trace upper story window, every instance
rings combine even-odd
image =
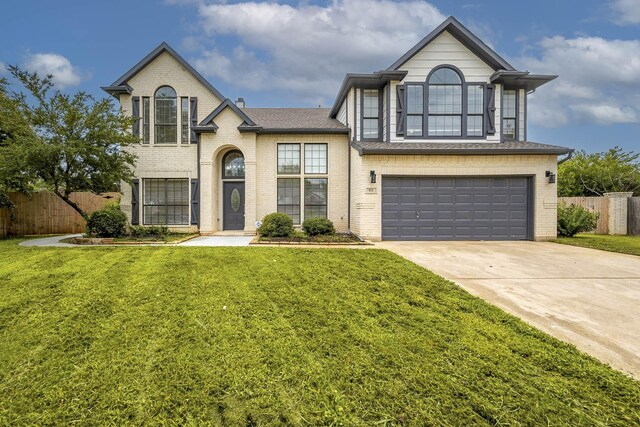
[[[169,86],[162,86],[156,90],[154,98],[155,98],[155,144],[177,144],[177,96],[175,90]]]
[[[189,102],[188,97],[181,97],[181,140],[182,144],[190,144],[189,138],[190,134],[189,133]]]
[[[462,136],[463,93],[462,88],[463,83],[459,74],[451,68],[446,67],[442,67],[433,72],[428,81],[429,88],[428,93],[428,112],[429,116],[428,121],[428,136]]]
[[[503,111],[503,134],[505,139],[516,139],[517,135],[516,125],[517,121],[517,90],[504,90],[502,103]]]
[[[481,82],[476,83],[466,82],[461,72],[452,66],[440,66],[431,71],[425,82],[408,82],[403,85],[397,86],[396,115],[396,135],[414,139],[423,138],[439,139],[444,138],[480,138],[494,133],[493,120],[493,96],[494,86]]]
[[[376,89],[364,89],[363,92],[362,137],[364,139],[378,139],[380,135],[379,102],[380,104],[379,95],[379,91]]]

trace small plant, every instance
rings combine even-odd
[[[325,235],[331,235],[335,234],[335,230],[334,225],[329,219],[320,217],[312,217],[304,221],[302,225],[302,229],[310,236]]]
[[[116,206],[108,206],[92,213],[87,222],[87,231],[89,235],[99,237],[104,237],[108,238],[113,237],[119,237],[125,235],[127,230],[127,216]]]
[[[167,227],[163,225],[158,226],[131,226],[129,229],[129,235],[134,238],[149,238],[164,239],[170,233]]]
[[[258,228],[258,232],[261,236],[268,237],[286,237],[291,236],[294,232],[293,221],[287,214],[281,213],[272,213],[265,216],[260,227]]]
[[[557,231],[558,236],[565,237],[572,237],[579,233],[591,231],[595,229],[597,225],[598,214],[590,211],[581,206],[573,204],[567,206],[565,203],[558,204],[557,213],[558,218]]]

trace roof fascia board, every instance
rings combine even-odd
[[[366,81],[370,81],[372,87],[382,87],[387,83],[391,81],[400,81],[407,75],[407,71],[395,70],[382,70],[375,73],[369,74],[350,73],[346,74],[329,114],[329,118],[335,118],[339,111],[341,105],[351,88],[355,85],[357,80]]]
[[[238,108],[232,100],[227,98],[211,113],[204,119],[200,122],[199,126],[206,126],[213,122],[214,119],[226,108],[231,108],[234,113],[244,120],[244,123],[249,126],[258,126],[239,108]]]
[[[418,147],[410,149],[390,148],[366,148],[354,142],[350,145],[357,150],[360,156],[367,155],[460,155],[501,155],[522,154],[526,155],[545,154],[553,154],[557,155],[566,154],[574,150],[567,148],[550,148],[528,149],[494,149],[472,148],[424,148]]]
[[[111,86],[121,86],[125,84],[134,76],[165,51],[171,55],[201,83],[215,95],[218,99],[222,100],[226,98],[209,82],[199,73],[171,47],[165,42],[163,42],[153,50],[129,70],[115,81]]]

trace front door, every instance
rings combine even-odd
[[[223,230],[243,230],[245,226],[245,220],[244,216],[245,210],[245,199],[244,182],[223,182]]]

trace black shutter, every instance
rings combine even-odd
[[[193,127],[197,126],[198,122],[197,121],[197,97],[191,97],[190,100],[190,113],[191,123],[190,142],[193,144],[197,143],[197,136],[194,130],[193,131]]]
[[[198,225],[199,223],[199,179],[191,179],[191,225]]]
[[[132,208],[131,217],[131,225],[138,225],[140,221],[139,220],[139,179],[134,179],[132,185],[132,195],[131,204]]]
[[[405,87],[402,85],[397,85],[396,88],[396,135],[400,136],[404,135],[404,125],[405,119],[404,108],[405,100],[404,93]]]
[[[496,133],[495,122],[495,85],[490,84],[486,86],[486,98],[485,113],[487,133],[489,135],[493,135]]]
[[[132,117],[134,118],[133,127],[132,131],[134,135],[139,135],[140,133],[140,99],[138,96],[134,96],[133,98],[132,96]]]

